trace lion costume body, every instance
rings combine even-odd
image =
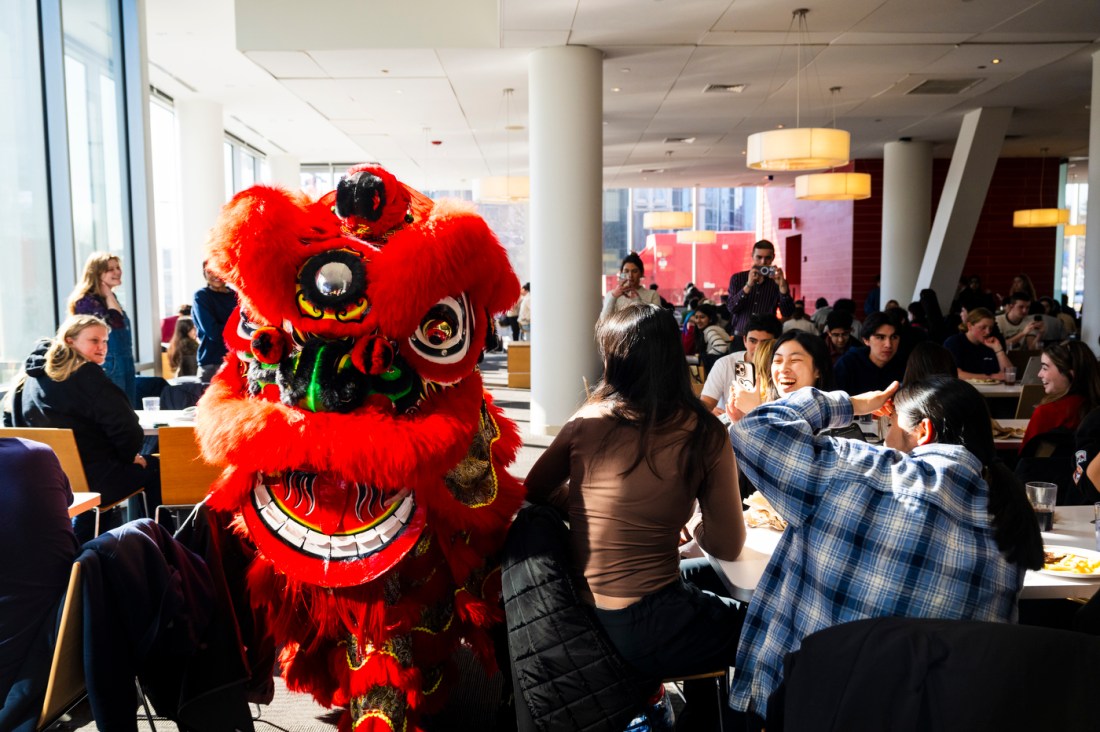
[[[519,432],[485,393],[477,365],[491,317],[516,302],[520,288],[504,251],[481,218],[460,204],[435,203],[406,187],[380,167],[354,167],[336,190],[319,200],[273,188],[255,187],[238,194],[225,208],[211,235],[207,267],[239,292],[239,315],[225,329],[230,353],[199,405],[197,431],[205,459],[227,466],[207,501],[214,508],[235,512],[235,525],[258,549],[247,579],[252,603],[266,615],[275,638],[288,688],[310,692],[321,704],[345,706],[341,730],[416,730],[421,713],[439,710],[445,698],[451,658],[460,640],[470,645],[489,671],[496,667],[487,628],[502,621],[496,554],[523,496],[522,485],[505,471],[520,446]]]

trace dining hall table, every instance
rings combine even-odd
[[[101,503],[101,494],[96,492],[73,492],[73,500],[69,507],[68,512],[69,517],[73,518],[100,505]]]
[[[157,435],[158,428],[164,426],[195,426],[195,408],[181,410],[135,410],[144,433],[147,437]]]
[[[748,528],[745,545],[738,559],[730,561],[707,555],[710,564],[717,572],[734,599],[745,602],[750,600],[783,533],[766,527]],[[1049,532],[1042,532],[1044,546],[1057,546],[1096,551],[1096,541],[1093,521],[1093,506],[1059,506],[1055,509],[1053,529]],[[1100,587],[1100,574],[1093,576],[1051,574],[1047,572],[1027,570],[1020,598],[1028,599],[1090,598]]]

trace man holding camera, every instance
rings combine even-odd
[[[775,254],[774,244],[767,240],[759,240],[754,244],[752,252],[753,267],[748,270],[736,273],[730,278],[728,307],[731,314],[730,331],[737,339],[730,350],[740,350],[743,346],[739,345],[747,332],[748,320],[755,315],[775,315],[777,306],[783,317],[789,317],[794,312],[794,303],[781,268],[773,265]]]

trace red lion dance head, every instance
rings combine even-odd
[[[505,471],[521,443],[517,431],[485,393],[477,364],[492,316],[516,302],[520,288],[503,249],[482,219],[460,204],[435,203],[403,185],[381,167],[354,167],[334,192],[315,202],[304,195],[261,186],[246,190],[229,202],[212,232],[207,267],[239,293],[239,317],[225,329],[231,353],[199,405],[198,433],[206,459],[227,466],[208,503],[237,513],[237,529],[246,533],[259,551],[248,577],[253,605],[266,613],[282,653],[283,674],[291,688],[309,691],[323,704],[347,706],[340,729],[417,730],[420,714],[441,708],[452,657],[460,639],[470,644],[489,669],[494,665],[486,628],[500,621],[499,570],[492,560],[523,497],[522,486]]]

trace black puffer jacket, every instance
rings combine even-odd
[[[645,682],[635,677],[615,651],[591,609],[579,601],[569,570],[568,530],[557,512],[549,506],[529,506],[519,513],[508,534],[502,578],[510,656],[516,688],[517,705],[525,702],[535,729],[544,732],[585,731],[621,732],[645,704]]]
[[[45,355],[51,341],[41,340],[26,361],[27,378],[19,398],[21,407],[13,415],[15,426],[72,429],[85,472],[90,482],[94,484],[98,476],[120,462],[131,463],[141,450],[144,434],[136,415],[123,391],[111,381],[101,367],[93,363],[86,363],[78,368],[65,381],[54,381],[45,373]]]

